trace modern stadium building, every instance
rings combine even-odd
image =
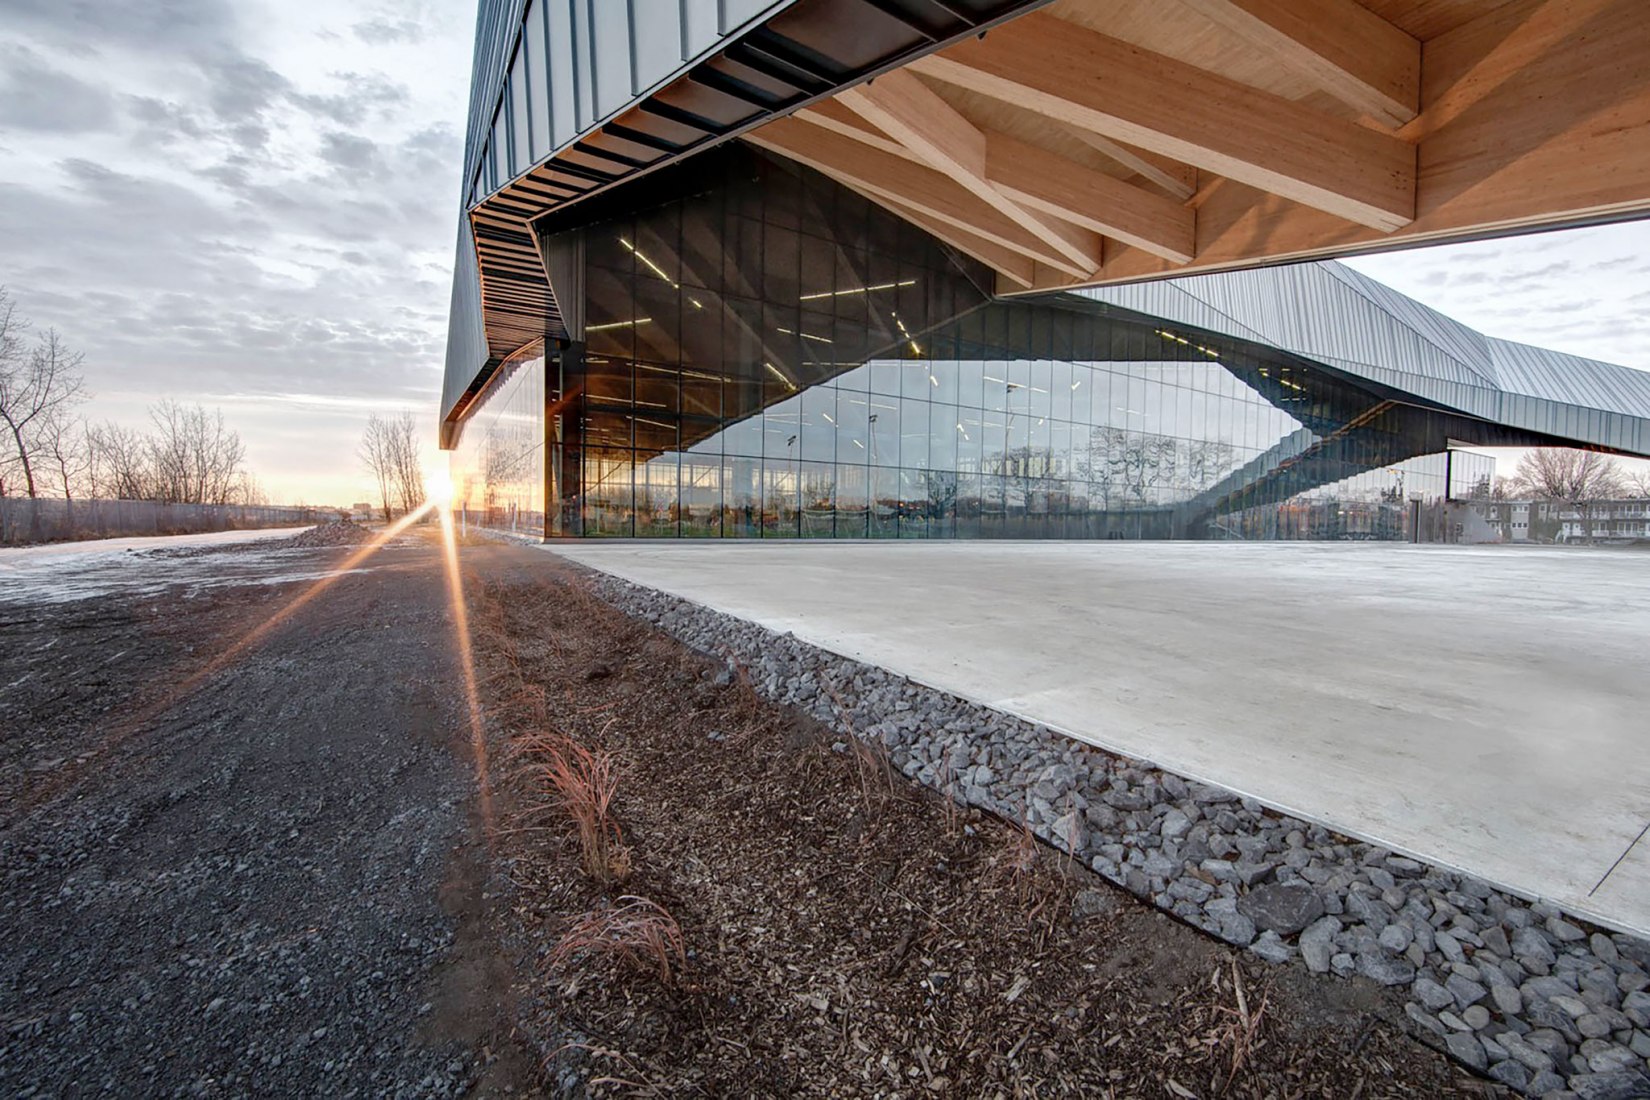
[[[1333,254],[1645,215],[1650,195],[1650,27],[1632,3],[1321,1],[1321,19],[1291,22],[1292,5],[1250,0],[1004,2],[1000,0],[482,0],[440,432],[463,508],[476,520],[556,536],[1452,539],[1462,515],[1449,505],[1491,474],[1491,461],[1460,447],[1562,445],[1650,455],[1650,374],[1487,337],[1326,258]],[[1632,63],[1601,79],[1616,50]]]

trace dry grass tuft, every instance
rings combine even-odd
[[[1209,1037],[1215,1047],[1226,1051],[1229,1056],[1229,1069],[1225,1086],[1228,1091],[1240,1073],[1262,1043],[1261,1034],[1269,999],[1264,993],[1252,1008],[1236,958],[1231,961],[1231,977],[1234,995],[1234,1005],[1217,1005],[1215,1009],[1220,1022]],[[1218,969],[1214,975],[1216,987],[1220,986]]]
[[[620,829],[611,811],[618,784],[618,770],[615,755],[606,751],[592,751],[566,737],[553,734],[541,734],[527,738],[525,747],[534,761],[527,769],[559,810],[573,820],[578,832],[582,863],[587,874],[602,883],[622,880],[629,875],[631,860]]]
[[[616,957],[626,965],[655,973],[662,983],[669,984],[675,973],[686,966],[685,942],[677,921],[666,909],[651,900],[634,896],[624,896],[614,905],[591,911],[578,919],[552,950],[547,963],[553,970],[565,967],[578,957],[594,953]]]

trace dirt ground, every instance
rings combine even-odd
[[[521,1022],[558,1080],[606,1078],[591,1091],[683,1095],[1446,1097],[1490,1094],[1406,1034],[1400,1000],[1370,983],[1314,980],[1297,968],[1271,968],[1165,916],[997,820],[963,811],[887,772],[881,760],[853,751],[805,716],[765,704],[721,667],[595,599],[575,568],[548,560],[529,580],[473,579],[472,621],[500,741],[501,804],[511,811],[500,842],[516,885],[516,949],[538,966],[524,977]],[[546,728],[612,754],[621,772],[613,811],[628,849],[629,877],[605,886],[583,872],[570,828],[546,796],[533,735]],[[555,945],[584,914],[612,904],[618,894],[643,896],[668,910],[681,927],[688,963],[671,981],[596,952],[547,965]]]
[[[509,1013],[490,992],[509,990],[484,919],[486,852],[473,823],[473,764],[462,724],[446,591],[437,549],[417,539],[386,548],[246,647],[236,646],[343,560],[349,550],[248,545],[125,554],[64,563],[47,578],[0,588],[0,1096],[120,1095],[441,1096],[464,1094],[485,1078],[513,1091]],[[518,1058],[522,1083],[533,1080],[531,1061]]]
[[[923,793],[798,715],[763,703],[736,677],[591,596],[580,572],[538,549],[472,541],[461,552],[486,736],[471,739],[462,671],[438,546],[421,536],[399,540],[308,599],[313,585],[352,556],[350,548],[248,547],[156,552],[64,566],[49,585],[0,587],[0,1095],[596,1095],[779,1096],[1445,1097],[1495,1095],[1407,1036],[1398,1002],[1371,984],[1322,981],[1237,954],[1131,898],[1004,825]],[[611,753],[619,772],[613,813],[629,863],[622,881],[599,883],[583,872],[573,831],[543,790],[545,733]],[[624,895],[647,897],[679,922],[686,957],[669,979],[599,954],[554,955],[570,927]]]

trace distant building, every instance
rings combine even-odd
[[[1562,528],[1561,513],[1565,506],[1560,503],[1527,499],[1519,500],[1476,499],[1470,502],[1481,518],[1495,530],[1502,542],[1514,543],[1523,542],[1551,543],[1560,537]]]
[[[376,511],[373,505],[369,502],[355,502],[350,509],[351,518],[357,521],[368,521],[374,518]]]
[[[1590,541],[1623,541],[1650,539],[1650,497],[1597,502],[1593,505],[1589,517],[1584,519],[1579,510],[1566,508],[1559,517],[1561,524],[1558,539],[1566,543],[1578,543]]]

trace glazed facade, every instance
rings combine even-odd
[[[483,521],[560,536],[672,538],[1184,538],[1447,539],[1444,503],[1492,471],[1490,458],[1446,450],[1450,441],[1518,442],[1502,430],[1275,348],[1156,319],[1076,295],[996,300],[987,271],[854,193],[783,160],[734,149],[698,161],[689,187],[667,179],[652,194],[688,194],[546,232],[541,242],[571,339],[506,366],[465,425],[454,464],[465,510]]]

